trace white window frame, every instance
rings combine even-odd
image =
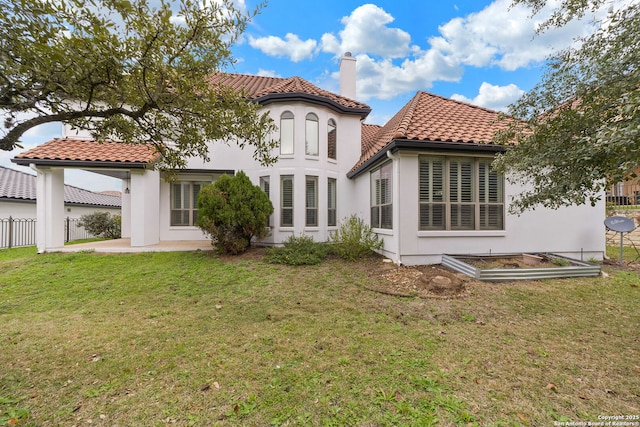
[[[319,222],[318,217],[318,176],[306,176],[305,181],[305,227],[318,227]]]
[[[270,197],[270,176],[262,176],[260,177],[259,178],[259,183],[260,187],[265,194],[266,194],[269,199]],[[268,219],[268,226],[272,226],[272,216],[270,215]]]
[[[327,225],[330,227],[337,226],[337,179],[333,178],[328,178],[327,183]]]
[[[504,177],[491,169],[492,158],[460,156],[447,156],[425,155],[419,158],[419,198],[418,227],[420,231],[504,231],[505,223],[505,188]]]
[[[205,185],[212,183],[205,181],[178,181],[171,183],[170,190],[170,212],[169,219],[171,227],[190,227],[194,226],[197,219],[197,197],[201,188]],[[180,189],[180,201],[176,200],[176,193],[178,186]],[[181,215],[180,221],[175,221],[175,214],[179,212]]]
[[[335,119],[329,119],[327,123],[327,156],[329,160],[337,160],[337,125]]]
[[[284,111],[280,117],[280,155],[285,156],[294,156],[295,147],[295,130],[295,117],[293,113],[289,111]]]
[[[295,222],[294,219],[294,194],[295,184],[294,175],[281,175],[280,180],[280,227],[293,227]],[[291,182],[290,187],[290,200],[285,200],[285,184],[286,180]],[[289,213],[291,219],[291,223],[285,223],[285,213]]]
[[[319,120],[317,115],[313,113],[307,113],[305,120],[305,156],[318,157],[319,155]]]
[[[393,229],[393,163],[389,161],[370,172],[371,220],[371,228],[388,229]]]

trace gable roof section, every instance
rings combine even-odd
[[[37,177],[33,175],[1,166],[0,167],[0,200],[9,201],[36,201],[36,193]],[[117,195],[98,193],[72,186],[64,185],[64,200],[65,204],[89,206],[93,206],[121,208],[121,197]]]
[[[456,147],[462,149],[480,148],[502,151],[502,147],[491,143],[494,133],[505,128],[506,124],[498,122],[499,113],[488,109],[464,103],[425,92],[419,91],[400,111],[383,126],[376,129],[373,125],[362,125],[362,153],[359,160],[349,173],[349,177],[357,176],[372,162],[379,159],[389,149],[404,145],[414,148],[431,148],[435,146],[443,148]]]
[[[102,142],[87,139],[71,138],[56,138],[20,154],[13,158],[12,162],[22,165],[34,164],[39,165],[82,166],[124,168],[143,168],[157,160],[160,154],[152,144],[127,144],[110,141]]]
[[[218,73],[211,76],[210,83],[229,87],[240,92],[249,99],[264,105],[275,102],[305,101],[326,106],[342,114],[360,115],[364,119],[371,111],[369,106],[352,99],[324,90],[299,77],[282,78],[237,74]]]

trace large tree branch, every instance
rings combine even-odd
[[[104,110],[91,110],[71,111],[34,117],[24,121],[14,126],[4,137],[0,138],[0,150],[10,151],[18,145],[19,138],[28,130],[39,125],[54,122],[66,122],[83,118],[105,118],[112,117],[116,115],[123,115],[136,120],[144,116],[152,107],[148,104],[144,104],[140,109],[134,110],[129,110],[122,107],[112,108]]]

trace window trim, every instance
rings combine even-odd
[[[280,227],[289,228],[294,227],[295,223],[294,211],[295,201],[295,182],[294,175],[281,175],[280,178]],[[284,188],[284,184],[287,180],[291,181],[291,195],[290,206],[285,206]],[[291,220],[291,224],[284,224],[285,211],[290,211]]]
[[[197,219],[197,214],[198,210],[197,205],[197,194],[194,194],[194,185],[199,185],[198,194],[204,185],[211,184],[211,181],[179,180],[170,184],[169,199],[170,197],[169,206],[170,204],[169,215],[169,226],[182,228],[187,227],[197,227],[195,223]],[[187,208],[175,208],[175,186],[180,184],[181,192],[181,205],[186,201]],[[181,216],[185,212],[187,212],[188,218],[188,223],[174,223],[174,212],[181,212]],[[188,189],[188,200],[184,200],[184,191],[185,185]]]
[[[267,196],[270,200],[270,177],[271,176],[268,175],[264,176],[260,176],[259,179],[259,185],[262,190]],[[268,227],[272,227],[272,221],[273,215],[270,215],[267,220],[267,225]]]
[[[318,116],[314,113],[308,113],[305,118],[305,156],[307,156],[315,158],[319,157],[319,120]],[[315,123],[315,129],[310,129],[310,123]],[[309,142],[309,138],[310,134],[316,140]],[[314,151],[310,150],[315,147]],[[315,132],[312,134],[309,132]],[[316,146],[311,145],[312,143]]]
[[[497,180],[495,189],[500,201],[487,201],[491,190],[485,183],[485,193],[481,195],[481,186],[480,182],[481,164],[489,166],[493,158],[455,155],[429,155],[419,155],[418,164],[418,236],[457,235],[463,236],[471,234],[475,235],[500,236],[504,235],[506,225],[505,200],[505,177],[489,170],[488,174],[493,174]],[[463,162],[472,164],[470,185],[472,189],[471,199],[461,200],[462,196],[452,201],[452,163],[462,164]],[[423,189],[422,182],[423,165],[425,161],[442,163],[442,173],[441,182],[442,200],[422,201],[423,195],[433,193],[433,181],[429,180],[429,189]],[[422,223],[422,211],[423,207],[441,205],[443,209],[444,224],[440,228],[433,227],[429,228]],[[471,206],[473,214],[472,221],[473,227],[464,228],[453,223],[452,207]],[[483,225],[481,209],[487,206],[499,207],[500,215],[496,227]],[[458,195],[464,196],[465,190],[464,186],[460,186]]]
[[[327,227],[336,227],[337,225],[337,179],[329,177],[327,180]]]
[[[313,176],[307,175],[305,178],[305,227],[314,227],[314,228],[319,226],[319,220],[318,215],[319,211],[318,206],[318,176]],[[311,213],[316,220],[310,223],[309,218]],[[312,185],[313,193],[309,194],[310,184]]]
[[[292,112],[287,110],[283,112],[280,116],[280,125],[279,129],[280,133],[280,137],[279,152],[281,156],[293,156],[295,152],[295,117]],[[286,142],[290,144],[290,152],[283,152],[283,120],[290,120],[290,134],[291,140]]]
[[[393,161],[387,161],[370,172],[370,219],[371,227],[375,229],[385,229],[392,230],[394,222],[393,219]],[[385,175],[385,180],[389,180],[383,188],[382,184],[383,180],[383,172]],[[379,190],[375,183],[379,181],[381,183]],[[384,221],[385,214],[389,217]],[[383,197],[385,200],[383,203]]]
[[[327,122],[327,156],[328,160],[333,161],[337,161],[337,125],[336,121],[331,117]],[[333,150],[333,158],[331,155]],[[331,136],[333,132],[333,137]],[[333,130],[330,128],[333,127]]]

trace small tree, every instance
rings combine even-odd
[[[84,227],[86,231],[97,237],[103,237],[109,239],[117,239],[121,237],[121,216],[117,215],[112,215],[107,212],[102,212],[98,211],[90,214],[82,215],[77,226],[80,227]]]
[[[198,197],[198,217],[195,224],[211,237],[212,243],[219,253],[230,254],[237,254],[245,252],[249,247],[253,238],[262,238],[268,235],[267,225],[269,216],[273,213],[273,207],[267,195],[257,186],[253,185],[247,176],[242,171],[234,176],[224,175],[213,184],[204,186],[201,190]]]

